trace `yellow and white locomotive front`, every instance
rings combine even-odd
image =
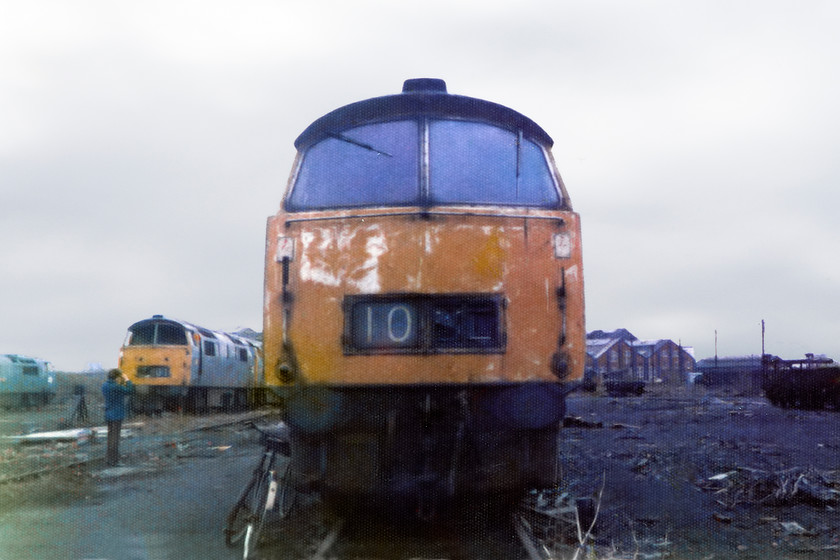
[[[318,483],[336,494],[406,495],[418,498],[511,492],[553,481],[557,434],[565,409],[565,396],[583,375],[585,344],[580,226],[551,157],[551,138],[531,120],[501,105],[447,93],[442,80],[408,80],[402,93],[343,106],[316,121],[297,139],[298,156],[280,212],[268,220],[264,324],[265,380],[284,395],[293,436],[293,467],[298,480]]]
[[[147,411],[156,411],[166,408],[173,408],[179,405],[192,381],[195,342],[192,340],[191,331],[184,323],[157,315],[149,319],[141,320],[129,326],[125,340],[120,350],[119,366],[136,387],[136,394],[133,399],[133,407]]]
[[[119,366],[137,387],[133,401],[134,408],[146,412],[186,409],[192,411],[205,411],[209,409],[240,409],[248,406],[248,400],[261,403],[262,373],[259,343],[234,334],[215,331],[157,314],[151,318],[136,322],[130,326],[120,351]]]

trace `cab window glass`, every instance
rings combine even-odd
[[[288,202],[289,209],[294,210],[381,205],[417,204],[419,195],[419,139],[417,122],[412,121],[397,121],[363,126],[332,134],[326,139],[311,147],[306,153],[299,171],[296,183]]]
[[[166,324],[162,323],[158,325],[157,338],[157,343],[163,345],[187,345],[187,340],[184,329],[178,325]]]
[[[542,149],[532,141],[524,140],[520,146],[520,170],[516,196],[517,200],[527,205],[552,207],[559,204],[560,198],[554,180]]]
[[[308,149],[304,155],[285,208],[292,211],[371,206],[455,205],[459,204],[525,206],[556,208],[562,202],[543,149],[517,132],[480,122],[441,120],[417,122],[412,120],[372,124],[333,133]],[[428,166],[421,166],[421,143],[428,149]]]
[[[131,332],[130,345],[150,345],[154,343],[154,339],[155,325],[152,323],[148,323],[133,328]]]
[[[480,123],[445,121],[435,121],[430,125],[430,186],[433,200],[437,203],[474,203],[503,200],[516,184],[516,135],[511,132]]]
[[[437,204],[490,204],[532,206],[556,206],[560,200],[541,148],[527,139],[520,139],[518,133],[482,123],[453,121],[435,121],[430,124],[430,186],[432,201]]]

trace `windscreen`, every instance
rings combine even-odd
[[[363,126],[338,133],[314,145],[307,151],[296,180],[295,187],[288,202],[290,209],[317,209],[339,207],[353,207],[375,205],[413,205],[419,203],[419,152],[417,123],[413,121],[400,121]]]
[[[129,331],[127,344],[131,346],[154,345],[188,345],[188,340],[184,327],[176,323],[149,322],[133,326]]]
[[[372,124],[332,133],[305,151],[291,192],[286,202],[286,208],[291,211],[374,206],[492,205],[556,208],[562,204],[559,190],[542,147],[517,132],[482,122],[447,120],[414,121],[405,120]]]
[[[559,196],[542,151],[537,145],[514,132],[483,123],[454,121],[435,121],[430,124],[430,191],[434,204],[496,204],[500,205],[553,207],[559,203]]]

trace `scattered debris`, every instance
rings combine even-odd
[[[2,436],[3,439],[24,444],[31,443],[60,442],[64,441],[68,442],[85,443],[107,434],[107,427],[101,426],[90,428],[81,428],[31,433],[24,435],[20,435]],[[121,438],[133,437],[134,433],[130,428],[123,428],[121,431]]]
[[[57,441],[68,441],[83,442],[96,437],[96,433],[95,429],[87,428],[80,428],[76,429],[72,429],[44,432],[37,432],[24,435],[7,436],[3,436],[3,439],[14,441],[20,443],[39,443]]]
[[[631,468],[631,471],[640,474],[646,474],[649,472],[652,465],[655,461],[655,457],[649,453],[645,453],[636,461]]]
[[[730,471],[723,473],[715,475],[714,475],[708,478],[709,481],[718,481],[725,480],[734,475],[739,471]]]
[[[613,429],[641,429],[641,426],[633,425],[622,423],[615,423],[611,425],[612,430]]]
[[[733,519],[731,516],[729,516],[716,512],[712,515],[713,519],[721,523],[728,524],[732,523]]]
[[[555,490],[534,491],[525,498],[520,506],[521,518],[527,525],[530,532],[546,546],[552,548],[559,545],[578,544],[584,533],[588,536],[593,528],[596,515],[595,505],[590,498],[576,498],[567,492]]]
[[[707,478],[698,484],[702,489],[714,492],[718,503],[729,508],[742,504],[755,504],[781,506],[802,503],[823,506],[840,504],[840,474],[836,471],[819,471],[815,469],[794,468],[776,472],[740,467],[736,470],[718,474]]]
[[[563,421],[563,426],[567,428],[604,428],[603,422],[592,422],[584,420],[579,417],[565,417]]]
[[[780,525],[784,532],[789,535],[802,536],[815,536],[816,533],[808,530],[798,523],[794,521],[788,521],[786,522],[780,522]]]

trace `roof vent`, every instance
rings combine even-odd
[[[415,79],[409,79],[404,82],[402,93],[446,93],[447,91],[445,80],[434,78],[417,78]]]

